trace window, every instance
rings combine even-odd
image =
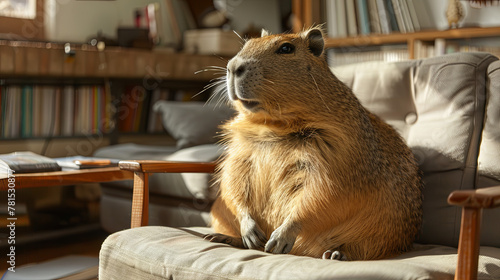
[[[31,19],[35,19],[36,15],[36,0],[0,0],[0,16],[16,18]]]
[[[0,39],[21,40],[27,40],[31,41],[36,40],[44,40],[44,0],[0,0]]]

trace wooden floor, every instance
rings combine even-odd
[[[37,263],[56,258],[68,255],[78,255],[98,257],[101,244],[108,235],[109,234],[101,230],[93,231],[92,232],[43,241],[16,246],[16,267],[27,264]],[[9,266],[9,264],[1,260],[0,265],[1,277]],[[6,257],[7,252],[3,252],[8,249],[5,247],[0,247],[2,256],[2,260]]]

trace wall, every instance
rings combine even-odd
[[[230,25],[236,31],[241,34],[246,31],[249,26],[252,25],[259,29],[264,28],[273,33],[281,33],[280,4],[278,0],[215,0],[216,6],[223,8],[227,11],[228,16],[231,20]]]
[[[100,30],[105,36],[116,38],[116,28],[119,26],[133,26],[134,10],[137,8],[143,8],[148,4],[157,2],[160,3],[160,9],[165,12],[164,17],[167,17],[165,5],[165,1],[153,0],[134,0],[98,1],[54,0],[45,0],[45,19],[46,39],[50,41],[63,42],[85,42],[90,37],[97,34]],[[281,29],[280,24],[279,0],[223,0],[221,5],[226,6],[228,11],[228,16],[232,19],[231,23],[233,28],[238,32],[243,32],[251,22],[260,28],[264,27],[275,33],[279,33]]]
[[[46,39],[50,41],[65,42],[85,42],[90,36],[94,36],[100,31],[105,35],[109,37],[116,37],[116,28],[119,26],[133,26],[134,12],[135,8],[142,8],[151,3],[158,2],[153,0],[142,0],[90,1],[62,0],[45,0],[45,23]]]

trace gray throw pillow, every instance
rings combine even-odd
[[[181,102],[160,100],[155,103],[153,107],[154,111],[162,114],[162,123],[164,128],[173,138],[177,140],[177,148],[181,149],[197,145],[216,143],[219,139],[216,136],[220,130],[219,126],[231,118],[236,112],[225,104],[213,105],[203,102]]]

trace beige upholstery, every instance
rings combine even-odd
[[[500,93],[500,61],[496,61],[488,66],[488,79],[486,82],[487,89],[486,104],[486,110],[478,161],[478,172],[477,183],[478,187],[487,187],[499,185],[500,179]],[[481,240],[485,240],[490,244],[496,244],[495,246],[500,247],[500,208],[484,211],[483,218]]]
[[[100,272],[99,279],[194,279],[198,280],[207,279],[364,279],[398,280],[405,279],[453,279],[457,259],[456,248],[432,245],[417,245],[413,251],[391,260],[343,262],[288,255],[274,255],[254,250],[245,250],[235,249],[223,244],[211,243],[202,239],[203,234],[211,232],[209,228],[192,228],[180,229],[152,226],[123,231],[110,236],[101,249]],[[479,268],[479,279],[500,279],[500,248],[482,247]],[[125,274],[126,278],[118,277]]]
[[[398,63],[366,63],[343,67],[332,70],[336,75],[352,88],[364,106],[385,120],[399,131],[412,149],[424,174],[424,225],[418,242],[454,246],[458,243],[461,209],[447,204],[447,197],[453,190],[474,188],[479,145],[485,105],[488,67],[496,58],[484,53],[470,54],[466,53]],[[489,238],[487,245],[500,246],[500,238]],[[500,230],[484,234],[499,237]],[[496,222],[486,218],[485,223]],[[500,133],[498,126],[495,133]]]
[[[414,250],[392,260],[357,262],[338,262],[286,255],[273,255],[253,250],[242,250],[204,241],[200,236],[210,229],[202,228],[177,229],[162,227],[147,227],[123,231],[111,235],[105,242],[101,251],[100,279],[119,279],[132,274],[134,279],[161,279],[171,277],[175,279],[421,279],[453,279],[456,263],[456,249],[460,227],[460,208],[447,204],[447,197],[454,190],[500,185],[500,64],[495,57],[484,53],[461,53],[434,58],[394,63],[365,63],[334,69],[334,73],[351,87],[366,107],[383,118],[400,132],[414,152],[422,169],[425,183],[423,227]],[[500,209],[484,210],[479,271],[479,279],[500,279]]]
[[[500,94],[498,94],[500,91],[500,61],[496,61],[488,67],[488,79],[486,82],[487,90],[488,88],[486,99],[486,112],[478,162],[478,172],[481,186],[484,187],[497,184],[500,179],[500,131],[499,127],[500,123]]]

